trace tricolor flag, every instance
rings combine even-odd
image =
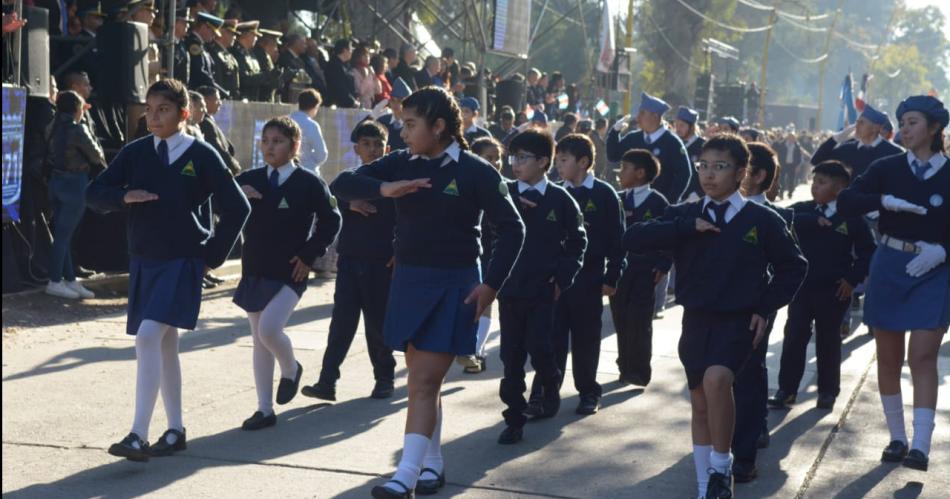
[[[610,10],[611,1],[605,1],[603,7],[601,23],[600,44],[600,51],[596,69],[601,72],[609,72],[615,57],[615,36],[613,22],[613,17]]]
[[[562,93],[557,96],[558,106],[560,110],[564,110],[568,108],[569,102],[569,98],[566,93]]]
[[[843,81],[840,93],[841,105],[838,122],[838,130],[842,130],[847,126],[856,122],[857,116],[857,110],[855,109],[853,93],[853,82],[851,73],[849,72]]]
[[[602,116],[605,117],[608,115],[610,109],[608,104],[602,99],[601,99],[596,102],[594,109]]]
[[[863,112],[865,105],[866,105],[868,88],[869,81],[872,77],[866,72],[862,77],[860,88],[857,95],[855,99],[855,107],[858,112]]]

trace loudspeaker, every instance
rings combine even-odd
[[[524,109],[525,88],[525,82],[514,80],[504,80],[496,83],[495,96],[495,109],[499,110],[506,105],[512,107],[516,114]]]
[[[23,5],[23,15],[27,23],[22,34],[22,52],[21,73],[23,77],[22,84],[27,87],[30,96],[49,97],[50,58],[48,26],[49,14],[47,9]]]
[[[743,85],[733,84],[729,85],[716,86],[715,91],[716,97],[714,104],[715,114],[720,117],[731,116],[741,119],[743,117],[745,89]]]
[[[97,32],[98,65],[98,77],[96,81],[96,92],[100,100],[111,102],[134,103],[144,103],[148,85],[147,52],[149,41],[147,24],[133,22],[105,23]]]

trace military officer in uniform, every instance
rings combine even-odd
[[[189,28],[194,19],[190,17],[187,7],[182,7],[176,10],[176,21],[173,34],[175,39],[174,54],[174,72],[173,77],[181,81],[187,85],[190,73],[191,58],[186,43],[186,37]]]
[[[265,102],[277,102],[277,90],[282,87],[284,77],[281,70],[276,65],[276,61],[279,56],[279,48],[283,34],[279,31],[264,29],[260,29],[261,36],[258,40],[253,52],[257,58],[262,73],[273,75],[261,85],[258,100]]]
[[[237,33],[237,20],[226,20],[219,36],[215,37],[214,42],[208,45],[208,49],[214,64],[214,79],[229,95],[231,100],[238,100],[240,92],[240,69],[236,58],[229,50],[234,44]]]
[[[224,97],[228,96],[227,92],[215,82],[214,75],[213,61],[210,54],[205,50],[205,45],[212,42],[215,36],[220,36],[220,28],[224,25],[224,20],[216,16],[201,11],[197,16],[191,29],[184,40],[190,59],[190,68],[188,82],[188,89],[195,89],[202,86],[212,86],[218,89]]]
[[[262,72],[259,62],[253,51],[257,40],[261,34],[258,30],[259,21],[254,20],[239,23],[236,28],[238,32],[236,43],[231,47],[230,51],[235,58],[239,69],[240,97],[252,101],[259,100],[263,88],[277,81],[277,74],[273,72]]]

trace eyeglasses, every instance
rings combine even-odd
[[[711,163],[702,160],[697,162],[695,166],[695,170],[702,173],[707,171],[720,172],[728,168],[734,167],[734,165],[724,161],[719,161]]]
[[[509,155],[508,158],[509,164],[521,164],[531,160],[537,159],[536,155],[525,153],[521,153],[516,155]]]

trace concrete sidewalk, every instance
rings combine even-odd
[[[245,316],[230,302],[234,283],[206,295],[197,331],[181,333],[185,416],[190,448],[178,455],[141,464],[112,458],[104,450],[127,433],[131,422],[135,371],[133,337],[125,335],[121,296],[81,305],[95,313],[67,314],[78,306],[40,295],[4,299],[2,430],[3,497],[128,497],[152,494],[165,497],[368,497],[371,485],[394,470],[401,446],[406,404],[405,370],[398,370],[396,397],[385,401],[371,400],[372,376],[361,332],[343,366],[336,404],[318,404],[301,396],[280,410],[277,427],[248,434],[237,429],[256,407],[251,366],[251,342]],[[553,419],[529,425],[522,444],[502,447],[494,442],[501,430],[497,323],[490,342],[489,371],[467,376],[455,365],[444,388],[445,420],[443,439],[449,484],[439,496],[480,497],[690,497],[695,492],[685,378],[676,354],[681,309],[673,308],[655,323],[653,383],[644,390],[616,384],[616,339],[607,313],[599,379],[606,389],[601,413],[584,419],[573,412],[578,398],[568,377],[561,414]],[[925,473],[878,463],[880,452],[888,440],[876,388],[872,341],[863,328],[846,340],[841,395],[833,412],[815,410],[813,386],[790,411],[771,411],[772,444],[759,457],[760,477],[754,483],[737,485],[737,497],[950,497],[950,416],[950,347],[945,341],[940,353],[941,393],[930,471]],[[332,308],[332,281],[320,281],[307,292],[287,327],[310,384],[318,374]],[[775,387],[784,318],[780,313],[769,351],[770,376]],[[7,320],[32,308],[42,309],[28,328]],[[156,439],[166,428],[160,401],[149,438]],[[814,383],[814,359],[811,351],[806,381]],[[910,404],[909,372],[905,378],[905,401]],[[908,432],[912,420],[907,406]]]

